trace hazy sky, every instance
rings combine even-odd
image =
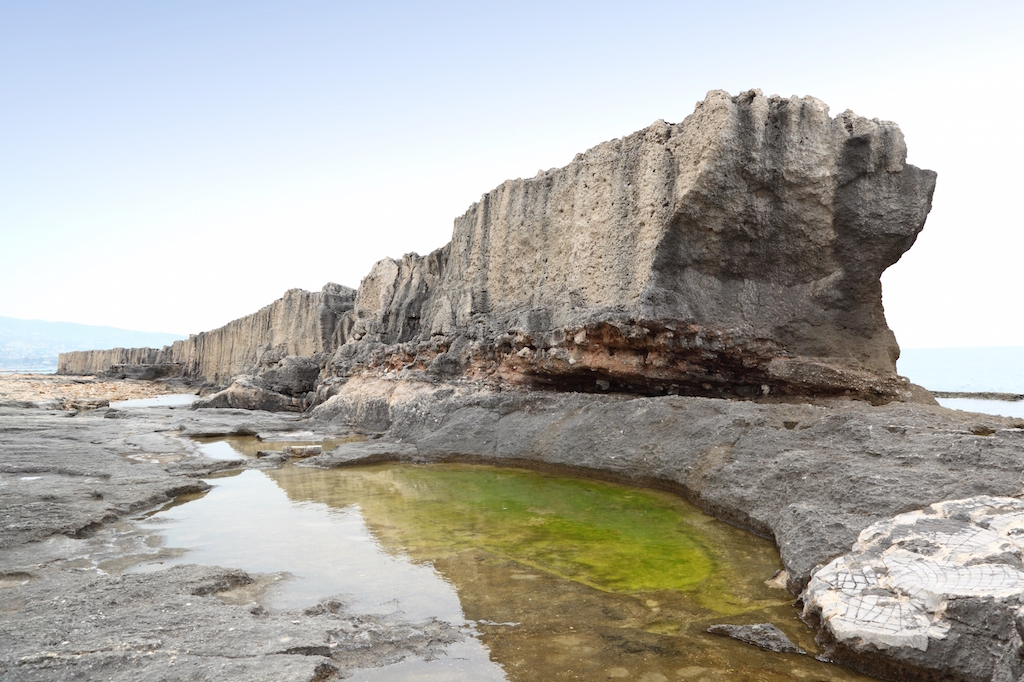
[[[882,277],[887,318],[903,346],[1024,345],[1024,220],[1019,205],[1024,93],[1024,2],[673,2],[357,3],[292,0],[285,2],[0,2],[0,315],[183,333],[210,329],[266,305],[290,287],[317,289],[330,280],[356,287],[375,260],[412,251],[426,253],[449,241],[453,219],[499,182],[567,164],[577,152],[661,120],[681,121],[709,89],[818,96],[832,108],[899,122],[907,140],[910,163],[939,172],[933,211],[916,246]]]

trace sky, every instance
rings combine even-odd
[[[315,291],[331,281],[355,287],[377,259],[429,252],[449,241],[454,218],[500,182],[568,164],[576,153],[663,120],[679,122],[713,89],[816,96],[830,105],[832,116],[850,108],[860,115],[898,122],[906,137],[910,163],[939,172],[933,210],[917,243],[882,279],[887,318],[903,347],[1024,345],[1024,219],[1017,205],[1024,145],[1020,131],[1024,98],[1024,2],[646,2],[364,3],[311,0],[222,2],[23,2],[0,0],[0,315],[184,334],[210,329],[263,307],[294,286]]]

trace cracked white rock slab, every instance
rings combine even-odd
[[[815,613],[837,642],[868,644],[881,648],[904,646],[926,651],[930,639],[945,637],[951,626],[944,616],[948,598],[983,597],[1002,599],[1024,595],[1024,502],[1016,499],[984,496],[937,503],[923,510],[902,514],[864,529],[851,552],[814,571],[803,596],[805,614]]]

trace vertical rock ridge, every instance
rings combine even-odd
[[[222,328],[174,345],[164,353],[191,373],[219,383],[289,355],[327,357],[320,364],[329,375],[433,368],[478,379],[574,390],[694,393],[725,396],[846,394],[878,402],[909,398],[909,385],[894,374],[899,350],[882,311],[880,274],[914,243],[930,209],[936,174],[906,164],[906,145],[897,125],[845,112],[831,119],[826,104],[812,97],[767,97],[756,89],[736,96],[713,90],[681,124],[658,121],[647,128],[580,153],[566,166],[500,184],[456,218],[450,244],[424,257],[413,254],[376,263],[351,299],[351,310],[331,307],[322,294],[290,292],[274,305]]]

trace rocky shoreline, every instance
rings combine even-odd
[[[803,594],[810,623],[820,617],[820,607],[807,596],[821,587],[813,578],[832,558],[847,555],[864,528],[927,507],[931,500],[1020,495],[1024,421],[909,404],[870,405],[850,400],[811,403],[760,403],[680,396],[641,397],[489,390],[473,382],[395,381],[355,385],[307,415],[231,410],[148,409],[66,412],[24,407],[0,407],[0,484],[5,492],[0,547],[0,609],[5,614],[0,638],[10,644],[0,656],[5,679],[52,679],[54,675],[134,679],[160,673],[172,680],[194,675],[232,679],[320,679],[430,651],[463,635],[440,623],[390,623],[326,608],[313,613],[264,614],[257,601],[269,578],[233,570],[191,567],[158,574],[120,575],[120,568],[152,551],[120,519],[206,486],[200,478],[236,466],[276,466],[273,461],[217,462],[202,457],[184,436],[242,434],[313,434],[316,438],[359,431],[370,437],[305,460],[304,465],[328,467],[374,462],[487,462],[571,473],[672,490],[722,518],[777,542],[793,594]],[[994,654],[1020,646],[1015,629],[996,629],[991,623],[1013,623],[1020,605],[1020,590],[1010,595],[947,595],[926,649],[839,637],[825,626],[820,631],[830,657],[867,673],[891,679],[1017,679],[1020,659]],[[362,648],[336,634],[366,631],[400,643]],[[1004,550],[1001,565],[1019,570],[1019,551]],[[236,630],[227,634],[220,625],[230,620]]]
[[[285,434],[307,427],[292,417],[243,411],[190,412],[187,408],[97,409],[78,412],[53,410],[44,406],[0,405],[0,636],[0,677],[6,680],[93,679],[326,680],[357,668],[375,667],[410,656],[436,656],[443,646],[466,635],[440,621],[414,624],[348,613],[336,602],[295,612],[270,612],[259,605],[259,597],[278,576],[254,576],[229,568],[184,566],[157,573],[125,574],[122,569],[154,554],[148,537],[125,519],[208,487],[200,478],[240,464],[206,459],[185,435],[254,433]],[[59,378],[38,379],[60,388]]]
[[[430,254],[379,261],[356,290],[330,283],[319,292],[294,291],[250,316],[160,349],[113,349],[61,355],[60,373],[193,386],[205,395],[194,411],[160,410],[145,414],[40,411],[74,405],[11,403],[1,407],[0,476],[52,476],[61,493],[34,492],[11,479],[1,549],[10,650],[0,662],[23,679],[43,678],[46,669],[93,661],[103,673],[146,670],[147,660],[171,677],[166,649],[193,651],[171,634],[157,645],[119,639],[116,627],[101,628],[107,647],[39,632],[29,636],[13,625],[31,603],[44,630],[46,610],[23,594],[83,585],[68,577],[69,548],[55,560],[36,560],[58,538],[100,532],[126,514],[202,485],[198,478],[230,465],[202,459],[180,436],[307,431],[318,436],[356,432],[368,436],[307,460],[307,466],[337,467],[372,462],[480,462],[563,471],[674,491],[729,522],[775,541],[785,566],[784,578],[832,659],[878,677],[903,680],[1024,680],[1024,552],[1015,518],[1024,472],[1024,420],[951,411],[895,371],[899,348],[882,312],[880,274],[913,245],[930,209],[936,174],[906,164],[906,147],[897,125],[845,112],[833,118],[819,99],[713,92],[679,125],[662,122],[579,155],[567,166],[499,185],[456,220],[451,243]],[[266,618],[248,601],[249,613],[233,611],[266,645],[242,649],[226,679],[257,671],[262,656],[285,679],[345,677],[353,668],[351,633],[379,626],[325,605],[298,645],[269,645],[271,634],[306,621]],[[212,626],[240,586],[250,600],[264,577],[223,574],[208,588],[208,575],[182,572],[172,589],[206,597],[197,675],[208,675],[230,642]],[[374,644],[359,654],[374,665],[459,635],[435,624],[397,624],[391,649]],[[140,482],[126,487],[116,479],[130,473]],[[76,597],[102,610],[87,590]]]

